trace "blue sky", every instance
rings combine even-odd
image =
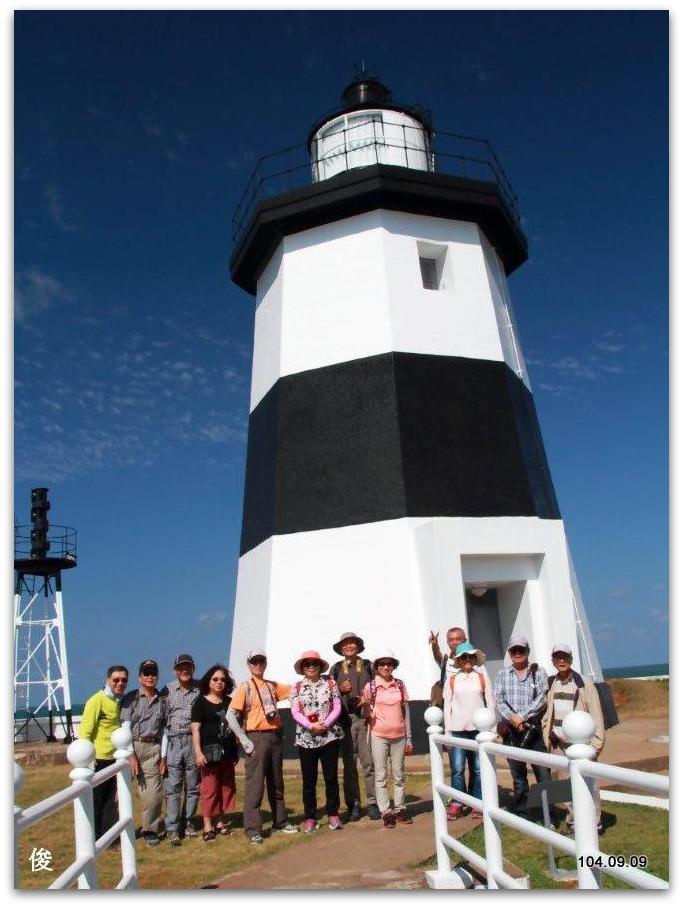
[[[253,300],[228,281],[232,212],[258,156],[304,141],[312,122],[333,106],[361,60],[378,71],[400,101],[428,106],[437,129],[489,138],[518,193],[531,259],[511,278],[510,287],[549,459],[585,602],[603,666],[668,661],[668,14],[613,12],[261,12],[15,13],[15,348],[14,511],[27,523],[30,487],[50,486],[53,520],[79,529],[79,567],[64,578],[73,695],[78,700],[99,683],[106,664],[157,656],[167,670],[174,652],[188,648],[202,665],[227,656],[238,557],[251,359]]]

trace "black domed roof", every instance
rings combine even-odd
[[[354,107],[362,105],[382,105],[390,102],[392,93],[379,79],[373,76],[358,76],[342,91],[342,101],[345,107]]]

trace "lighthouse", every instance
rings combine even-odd
[[[251,648],[267,650],[270,676],[286,680],[300,651],[314,647],[329,659],[340,632],[352,630],[363,637],[369,658],[392,648],[413,700],[426,700],[437,673],[427,639],[431,631],[457,625],[487,654],[491,675],[502,665],[510,636],[523,633],[530,641],[532,659],[551,669],[551,647],[558,639],[574,648],[576,669],[600,682],[602,675],[586,619],[546,455],[508,291],[508,277],[528,259],[528,249],[513,189],[489,142],[435,131],[427,111],[395,102],[389,89],[377,78],[363,74],[344,89],[341,106],[312,125],[300,164],[288,154],[264,158],[246,189],[237,213],[237,236],[230,264],[232,280],[255,298],[254,346],[243,517],[230,664],[239,674]]]

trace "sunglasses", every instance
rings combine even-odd
[[[218,676],[216,677],[212,677],[210,681],[215,682],[225,683],[227,682],[226,678],[222,676]]]
[[[141,672],[141,676],[158,676],[158,670],[151,668],[146,668]]]
[[[321,667],[321,663],[318,661],[313,660],[315,661],[303,661],[300,666],[304,669],[306,668],[317,667]]]
[[[395,667],[395,662],[390,660],[385,660],[383,661],[378,661],[377,664],[378,667],[391,667],[391,668]]]
[[[261,666],[266,664],[266,659],[262,657],[257,657],[250,660],[249,663],[256,666]]]
[[[527,654],[528,649],[521,647],[514,647],[509,650],[509,651],[511,655],[520,655]]]
[[[122,684],[126,684],[128,682],[128,678],[121,678],[113,677],[111,678],[110,679],[110,683],[114,685]]]
[[[552,656],[554,660],[561,661],[570,661],[572,656],[568,655],[570,654],[557,652]]]

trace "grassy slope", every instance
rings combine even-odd
[[[667,811],[645,808],[633,805],[609,803],[603,811],[606,830],[600,841],[601,850],[607,854],[629,856],[642,854],[648,857],[647,871],[665,879],[669,877],[668,855],[669,837],[669,815]],[[528,873],[532,888],[565,888],[562,883],[553,882],[547,874],[548,863],[546,848],[544,844],[506,827],[503,831],[503,853],[506,858]],[[481,827],[470,832],[460,840],[479,853],[484,854],[483,831]],[[609,889],[631,887],[603,873],[602,887]],[[576,866],[572,858],[556,853],[558,868],[572,869]]]

